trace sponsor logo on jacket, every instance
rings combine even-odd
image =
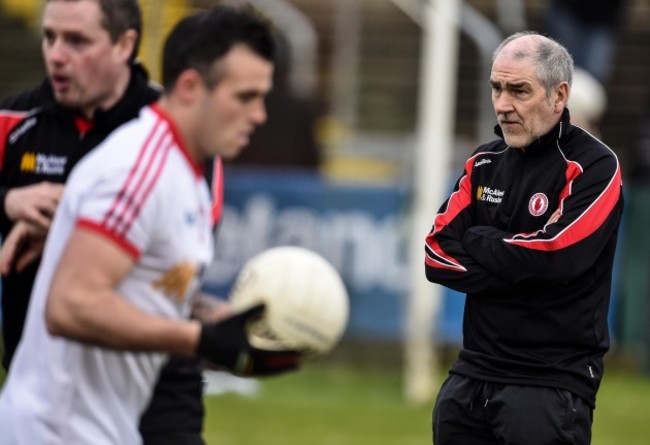
[[[488,202],[497,204],[501,203],[503,198],[505,194],[505,191],[494,188],[489,187],[479,186],[477,189],[476,197],[478,201]]]
[[[8,139],[9,143],[13,144],[31,128],[37,123],[37,119],[35,117],[31,117],[22,122],[16,129],[12,131]]]
[[[486,164],[490,164],[492,162],[491,159],[485,158],[479,161],[475,162],[474,167],[475,168],[482,165]]]
[[[32,173],[52,175],[63,175],[65,171],[65,167],[67,162],[67,157],[63,156],[49,155],[31,152],[25,152],[21,158],[20,167],[20,171]]]

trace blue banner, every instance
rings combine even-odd
[[[347,337],[397,339],[402,337],[406,297],[409,291],[408,248],[411,226],[408,219],[409,187],[333,184],[315,174],[310,173],[226,170],[224,211],[216,242],[215,260],[208,271],[206,290],[225,296],[244,263],[258,253],[271,247],[281,245],[297,245],[316,251],[330,261],[341,275],[349,292],[351,307]],[[451,305],[444,302],[437,334],[445,340],[460,342],[462,312],[464,296],[449,292],[444,301],[452,299]]]

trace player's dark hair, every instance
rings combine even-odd
[[[166,41],[163,52],[162,73],[162,81],[165,91],[171,91],[181,73],[189,68],[198,71],[210,89],[219,82],[222,73],[217,62],[236,45],[244,45],[263,59],[273,62],[275,49],[269,23],[250,8],[238,8],[218,6],[185,18],[179,22],[172,31]]]
[[[137,31],[137,36],[132,53],[129,60],[132,62],[136,59],[139,49],[142,30],[142,15],[140,7],[137,0],[97,0],[102,14],[101,25],[108,32],[112,42],[117,42],[120,37],[127,31],[131,29]],[[47,2],[58,1],[81,1],[79,0],[47,0]]]

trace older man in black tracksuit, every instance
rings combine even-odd
[[[463,324],[463,347],[438,395],[433,416],[434,444],[589,444],[596,395],[603,373],[603,357],[609,346],[607,319],[617,234],[623,206],[620,168],[616,156],[605,144],[571,122],[567,105],[574,62],[565,49],[555,41],[533,33],[518,33],[506,39],[495,52],[490,80],[499,140],[480,146],[465,163],[465,169],[450,197],[441,207],[426,238],[425,268],[428,280],[467,293]]]

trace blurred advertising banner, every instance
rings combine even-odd
[[[318,252],[331,262],[344,279],[350,296],[351,312],[346,337],[396,339],[402,338],[405,302],[409,287],[407,249],[410,225],[408,219],[409,187],[330,183],[315,173],[278,171],[227,169],[225,175],[225,199],[223,217],[216,241],[215,260],[207,272],[205,289],[225,297],[239,271],[246,261],[263,250],[280,245],[298,245]],[[438,333],[442,340],[460,341],[463,295],[456,294],[447,298],[441,316]]]

